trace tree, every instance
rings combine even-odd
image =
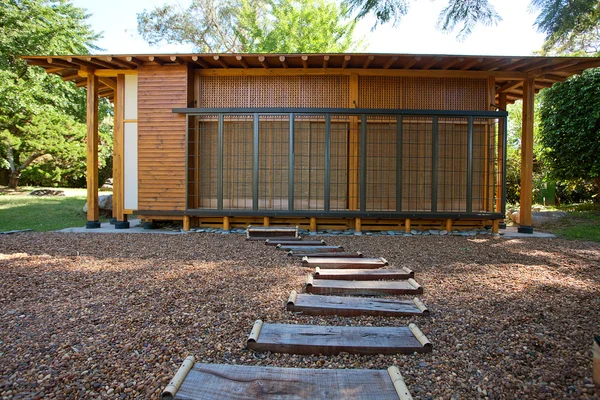
[[[556,179],[568,181],[585,180],[593,181],[596,187],[596,201],[600,201],[600,156],[600,94],[600,69],[586,70],[581,76],[574,76],[542,92],[542,104],[540,109],[541,127],[541,142],[544,147],[544,154],[553,175]]]
[[[81,154],[85,155],[85,93],[75,88],[74,83],[64,82],[57,76],[49,75],[39,68],[27,66],[19,55],[32,54],[87,53],[98,37],[86,23],[87,16],[82,9],[77,8],[65,0],[9,0],[0,4],[0,60],[0,167],[9,169],[9,187],[16,189],[23,170],[51,162],[61,170],[81,171],[85,169],[85,157],[81,161]],[[109,112],[105,103],[102,111]],[[79,160],[76,167],[72,165],[75,160]]]
[[[194,0],[187,10],[175,5],[164,5],[138,14],[138,31],[146,41],[153,45],[162,42],[192,44],[197,51],[204,52],[282,53],[337,52],[348,51],[358,44],[351,39],[356,23],[346,19],[347,10],[344,6],[325,0]]]
[[[546,34],[547,38],[556,41],[564,40],[570,33],[584,24],[598,24],[599,0],[531,0],[531,8],[540,11],[535,23],[539,31]],[[462,25],[458,37],[463,38],[470,33],[477,23],[488,25],[495,24],[502,19],[488,0],[448,0],[448,4],[439,15],[438,27],[445,31],[451,31]],[[345,0],[351,11],[355,12],[358,19],[370,14],[376,17],[376,24],[391,22],[397,24],[408,11],[410,0]]]

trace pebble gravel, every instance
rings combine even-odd
[[[320,368],[384,368],[397,364],[415,399],[600,399],[600,389],[594,387],[591,368],[593,336],[600,333],[600,244],[556,239],[503,238],[490,235],[463,236],[435,235],[406,237],[397,235],[326,236],[327,243],[375,257],[386,257],[392,268],[405,266],[415,271],[417,281],[426,289],[421,298],[431,311],[431,317],[392,318],[380,317],[316,317],[297,315],[284,310],[284,303],[292,290],[300,291],[311,269],[300,267],[300,261],[259,242],[246,242],[241,234],[194,233],[179,235],[34,233],[30,232],[0,236],[0,399],[156,399],[187,355],[194,355],[198,362],[261,366]],[[304,356],[251,352],[243,346],[256,318],[268,322],[327,325],[396,326],[415,322],[434,345],[430,354],[364,356],[345,353],[335,356]]]

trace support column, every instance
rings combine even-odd
[[[533,233],[532,220],[532,186],[533,164],[533,138],[534,116],[534,77],[524,79],[523,86],[522,134],[521,145],[521,171],[520,216],[520,225],[517,232],[524,233]]]
[[[496,203],[495,212],[503,212],[504,208],[503,206],[506,202],[505,194],[503,190],[503,182],[505,173],[504,170],[505,159],[504,161],[505,145],[506,138],[504,134],[505,130],[505,119],[500,119],[498,129],[499,129],[498,134],[497,176],[496,197]],[[497,105],[502,110],[506,110],[507,106],[507,92],[499,93]],[[506,224],[503,220],[499,222],[499,229],[506,229]]]
[[[350,116],[349,133],[349,165],[348,188],[349,195],[348,204],[348,209],[353,211],[358,209],[359,183],[359,124],[357,116]],[[358,74],[351,74],[349,86],[350,88],[350,101],[349,108],[357,108],[359,92],[359,79]]]
[[[311,217],[310,220],[310,232],[317,232],[317,222],[315,217]]]
[[[115,229],[128,229],[130,225],[124,212],[124,118],[125,96],[125,76],[121,74],[117,76],[117,86],[114,103],[114,117],[115,121],[114,125],[113,146],[113,216],[115,219]]]
[[[100,228],[98,202],[98,101],[98,77],[92,73],[88,73],[87,78],[87,142],[86,146],[87,158],[87,172],[86,176],[87,190],[87,216],[86,229]]]

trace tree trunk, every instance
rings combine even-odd
[[[9,175],[8,188],[11,189],[16,190],[19,182],[20,176],[21,175],[19,171],[11,171],[13,170],[9,171]]]
[[[595,203],[600,203],[600,178],[595,178],[594,181],[596,188],[596,195],[593,200],[594,200]]]

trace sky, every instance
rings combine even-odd
[[[379,27],[373,31],[374,19],[370,17],[360,22],[355,31],[355,38],[364,40],[365,44],[364,52],[377,53],[436,54],[484,55],[505,55],[526,56],[541,48],[545,36],[537,32],[533,25],[536,15],[528,10],[529,0],[490,0],[503,19],[497,26],[489,27],[478,25],[470,36],[463,41],[456,40],[456,33],[442,33],[435,27],[440,10],[447,4],[447,0],[420,0],[411,2],[409,12],[400,22],[397,27],[387,24]],[[136,14],[146,9],[150,10],[157,6],[167,3],[178,3],[184,7],[191,1],[185,0],[72,0],[74,5],[86,9],[91,16],[89,21],[96,32],[102,32],[104,37],[97,43],[102,50],[96,53],[105,54],[193,53],[192,46],[174,45],[149,46],[137,33]]]

